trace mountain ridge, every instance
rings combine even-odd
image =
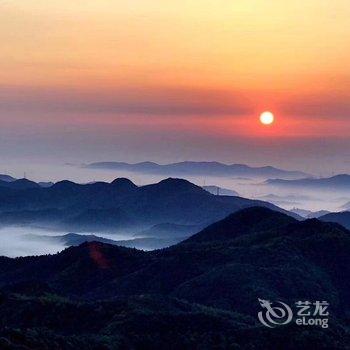
[[[175,175],[179,176],[190,175],[224,176],[243,176],[264,177],[279,176],[287,178],[303,178],[309,176],[311,176],[303,172],[283,170],[271,166],[253,167],[243,164],[226,164],[218,162],[205,162],[186,161],[182,162],[166,164],[162,165],[154,162],[142,162],[133,164],[124,162],[97,162],[88,164],[83,167],[90,169],[108,169],[159,174],[169,176]]]
[[[321,178],[310,178],[290,180],[284,179],[268,179],[265,183],[266,185],[270,185],[290,187],[301,187],[318,188],[331,189],[348,190],[350,187],[350,175],[346,174],[340,174],[331,177]]]
[[[78,232],[102,230],[115,232],[122,229],[143,230],[155,225],[167,223],[179,225],[206,225],[216,221],[237,210],[250,206],[265,206],[285,213],[289,212],[267,202],[231,196],[218,196],[211,194],[202,188],[184,179],[168,178],[157,183],[143,186],[137,186],[127,179],[116,179],[110,183],[100,182],[88,184],[78,184],[67,180],[61,181],[47,188],[43,188],[38,185],[33,188],[18,189],[11,189],[0,186],[0,219],[3,218],[7,224],[16,223],[23,216],[29,225],[31,221],[37,225],[43,220],[46,228],[52,218],[52,228]],[[45,220],[45,211],[47,211],[48,218]],[[300,218],[295,214],[295,218]]]
[[[322,222],[316,219],[299,221],[269,209],[256,207],[237,212],[211,226],[212,233],[220,239],[186,241],[168,248],[149,252],[94,242],[68,248],[59,254],[15,259],[0,257],[0,341],[8,340],[8,344],[32,344],[35,349],[47,348],[47,344],[58,343],[60,349],[71,350],[75,347],[94,350],[103,348],[112,349],[121,344],[126,348],[168,348],[170,340],[174,349],[181,348],[233,348],[241,350],[248,348],[273,350],[277,348],[300,349],[309,348],[342,350],[349,348],[350,335],[347,325],[350,306],[350,232],[340,225]],[[291,306],[299,300],[326,300],[330,305],[329,329],[315,326],[303,327],[290,324],[272,330],[258,323],[259,298],[274,301],[280,300]],[[221,230],[226,224],[229,231],[242,227],[239,235],[220,235]]]

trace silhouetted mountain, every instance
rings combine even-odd
[[[350,202],[348,202],[342,206],[341,209],[346,211],[349,210],[350,212]]]
[[[277,179],[270,179],[265,182],[265,184],[270,185],[288,187],[298,187],[313,188],[333,190],[349,190],[350,186],[350,175],[344,174],[340,174],[342,175],[338,175],[328,178],[318,178],[320,179],[313,178],[309,178],[293,180]]]
[[[297,195],[283,195],[267,194],[269,195],[265,195],[257,197],[257,199],[267,201],[274,204],[278,206],[288,206],[288,207],[292,206],[297,207],[303,205],[304,201],[317,201],[317,199],[307,196],[301,194]]]
[[[319,210],[321,211],[316,211],[311,213],[306,217],[310,219],[315,218],[320,218],[320,217],[330,213],[330,211],[324,210]]]
[[[16,179],[9,175],[4,174],[0,174],[0,181],[11,182],[16,180]]]
[[[145,162],[133,164],[122,162],[98,162],[86,165],[87,168],[94,169],[110,169],[137,172],[156,174],[167,176],[205,175],[208,176],[226,176],[230,177],[235,176],[258,177],[266,178],[273,177],[277,177],[289,179],[301,178],[310,176],[302,172],[296,171],[289,171],[283,170],[269,166],[261,167],[252,167],[242,164],[233,164],[229,165],[217,162],[202,162],[187,161],[183,162],[162,165],[152,162]]]
[[[313,213],[311,210],[307,210],[298,208],[294,208],[290,210],[292,212],[304,218],[305,218],[309,217],[307,216]]]
[[[21,190],[26,189],[36,188],[43,187],[50,187],[54,184],[51,182],[39,182],[37,183],[24,178],[22,179],[16,179],[8,175],[0,175],[0,187],[4,187],[8,188]]]
[[[318,218],[331,212],[324,210],[316,211],[306,210],[298,208],[294,208],[290,210],[290,211],[302,217],[311,219],[312,218]]]
[[[337,291],[348,294],[350,289],[344,289],[350,282],[350,265],[344,265],[349,259],[350,238],[349,231],[338,225],[319,221],[315,219],[300,222],[283,214],[264,208],[243,209],[221,221],[210,226],[184,242],[164,250],[145,253],[135,250],[97,243],[86,243],[76,248],[69,248],[57,255],[0,260],[0,284],[23,281],[28,278],[46,282],[60,292],[77,295],[107,295],[156,293],[176,295],[192,299],[190,293],[204,293],[208,306],[219,303],[227,292],[232,291],[230,304],[238,306],[237,292],[230,288],[240,289],[255,285],[254,276],[263,284],[269,283],[269,296],[272,292],[287,298],[293,295],[306,295],[310,293],[309,297],[323,290],[330,292],[331,282],[343,286]],[[212,278],[203,278],[207,273],[216,274],[227,269],[231,270],[221,276],[229,282],[237,281],[225,291],[221,289],[214,291],[215,283],[207,290],[195,288],[196,292],[187,287],[199,279],[206,283],[213,283]],[[275,284],[268,276],[275,273],[279,270],[287,284],[295,283],[294,290],[289,290],[286,285]],[[244,276],[238,277],[243,268],[249,268],[244,275],[249,278],[241,285],[239,281]],[[306,280],[296,280],[295,270],[300,268]],[[307,289],[303,281],[308,284],[319,283],[319,287],[314,290]],[[331,278],[321,279],[326,270]],[[344,298],[339,298],[345,305],[350,305],[350,299],[345,303]],[[241,295],[242,301],[253,295]],[[333,289],[328,297],[335,298]],[[259,270],[263,264],[267,269]],[[319,274],[314,275],[316,267]],[[104,284],[97,282],[102,279]],[[263,276],[267,278],[264,283]]]
[[[299,349],[313,348],[322,349],[347,349],[350,340],[347,325],[350,306],[350,232],[341,226],[316,220],[298,221],[265,208],[249,208],[232,215],[197,234],[193,238],[167,249],[149,252],[92,242],[69,248],[57,255],[11,259],[0,257],[0,286],[2,290],[0,308],[0,329],[1,341],[16,345],[29,344],[29,349],[40,349],[52,344],[60,344],[57,348],[111,349],[117,345],[127,348],[197,348],[274,349],[278,348]],[[258,324],[259,298],[270,300],[281,300],[292,306],[299,300],[327,300],[330,305],[330,326],[327,330],[316,326],[301,327],[292,324],[271,329]]]
[[[14,189],[20,190],[36,188],[40,188],[40,185],[32,181],[22,178],[24,179],[20,179],[12,181],[0,181],[0,187],[4,187]]]
[[[86,242],[97,242],[109,244],[117,245],[117,241],[112,240],[101,237],[94,235],[81,235],[74,233],[67,233],[69,234],[52,236],[45,235],[29,234],[24,236],[27,240],[34,241],[45,242],[56,243],[60,243],[67,247],[72,246],[78,246]]]
[[[101,237],[94,235],[84,235],[73,233],[67,233],[69,234],[53,236],[32,234],[23,235],[25,236],[21,237],[31,242],[51,243],[60,244],[67,247],[80,245],[86,242],[97,242],[121,246],[124,247],[135,248],[143,250],[151,250],[163,248],[168,247],[177,243],[186,237],[170,237],[158,238],[152,237],[140,238],[136,238],[124,240],[114,240]]]
[[[287,215],[273,211],[269,209],[261,207],[251,207],[230,215],[226,218],[209,226],[200,232],[187,239],[184,243],[193,242],[200,242],[221,241],[230,240],[242,235],[251,234],[259,232],[267,231],[281,227],[291,223],[295,223],[297,220]]]
[[[114,188],[120,190],[118,191],[122,191],[129,192],[135,190],[138,188],[132,181],[126,178],[118,178],[111,182],[111,184]]]
[[[30,216],[36,225],[41,220],[47,225],[52,218],[52,228],[58,228],[70,231],[94,231],[98,230],[117,231],[123,229],[129,229],[135,232],[159,224],[167,223],[179,225],[199,225],[204,226],[223,218],[229,214],[246,207],[255,206],[265,206],[279,211],[286,212],[270,203],[229,196],[216,196],[185,180],[169,178],[158,183],[139,187],[126,179],[117,179],[111,183],[99,182],[84,185],[65,180],[57,183],[50,187],[43,188],[36,184],[32,188],[18,189],[0,187],[0,219],[2,214],[7,224],[16,224],[25,217],[26,223],[30,224]],[[49,211],[46,219],[45,211]]]
[[[344,211],[346,212],[330,213],[319,217],[319,220],[327,222],[332,222],[340,224],[349,229],[350,229],[350,211]]]
[[[239,195],[236,191],[216,186],[212,185],[214,186],[203,186],[201,187],[210,193],[216,195],[236,196],[240,196]]]

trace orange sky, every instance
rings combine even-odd
[[[228,136],[268,138],[329,137],[350,138],[350,40],[350,2],[346,0],[215,0],[131,0],[127,1],[99,0],[26,0],[0,1],[0,121],[13,129],[33,122],[49,128],[59,124],[108,126],[117,128],[128,124],[130,128],[151,126],[160,130],[174,130]],[[259,112],[272,109],[277,118],[274,127],[264,128],[257,123]]]

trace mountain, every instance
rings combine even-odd
[[[343,211],[345,212],[330,213],[319,217],[319,220],[327,222],[332,222],[340,224],[349,229],[350,229],[350,211]]]
[[[317,201],[318,199],[309,196],[303,195],[299,193],[298,195],[288,195],[280,196],[282,195],[269,194],[257,197],[257,199],[267,201],[274,204],[278,206],[296,206],[294,207],[301,205],[303,202],[308,201]]]
[[[213,348],[258,349],[349,349],[350,273],[350,231],[337,224],[321,222],[317,219],[298,221],[283,214],[264,208],[256,207],[242,210],[210,226],[186,241],[166,249],[149,252],[92,242],[69,248],[58,254],[14,259],[0,257],[0,341],[9,348],[43,349],[47,348],[70,349],[158,348],[185,349]],[[258,299],[284,302],[294,308],[294,303],[301,300],[311,301],[324,300],[330,304],[329,328],[325,329],[318,326],[298,326],[294,323],[270,329],[260,324],[256,315],[261,309]]]
[[[0,174],[0,181],[11,182],[16,180],[16,179],[9,175],[4,174]]]
[[[20,179],[13,178],[12,176],[0,174],[0,186],[15,189],[25,189],[43,187],[50,187],[54,184],[51,182],[39,182],[37,183],[24,178]]]
[[[265,178],[274,177],[278,177],[288,179],[303,178],[309,176],[308,174],[298,171],[287,171],[269,166],[259,167],[252,167],[242,164],[230,164],[230,165],[217,162],[202,162],[186,161],[184,162],[174,163],[162,165],[152,162],[144,162],[133,164],[122,162],[98,162],[89,164],[84,167],[91,169],[107,169],[125,171],[138,172],[168,176],[188,176],[192,175],[209,176],[221,176],[230,177],[234,176],[259,177]]]
[[[286,187],[301,187],[315,189],[340,190],[349,190],[350,186],[350,175],[344,174],[340,174],[342,175],[337,175],[332,177],[326,178],[318,178],[320,179],[313,178],[309,178],[293,180],[277,179],[270,179],[265,182],[265,184],[270,185]]]
[[[53,236],[32,234],[25,235],[21,237],[31,242],[43,242],[61,244],[67,247],[80,245],[86,242],[97,242],[121,246],[124,247],[135,248],[145,250],[151,250],[163,248],[168,247],[177,243],[181,240],[182,237],[172,237],[158,238],[152,237],[140,238],[136,238],[125,240],[114,240],[101,237],[94,235],[84,235],[73,233],[67,233],[69,234]]]
[[[22,178],[24,179],[20,179],[12,181],[0,181],[0,187],[5,187],[7,188],[20,190],[36,188],[40,188],[40,185],[32,181]]]
[[[312,218],[318,218],[325,215],[330,213],[329,211],[325,210],[316,211],[306,210],[298,208],[294,208],[290,210],[290,211],[302,217],[311,219]]]
[[[69,234],[52,236],[45,235],[29,234],[24,236],[25,239],[32,241],[46,242],[55,243],[60,243],[66,246],[78,246],[86,242],[97,242],[117,245],[117,242],[113,240],[101,237],[94,235],[81,235],[73,233],[67,233]]]
[[[11,188],[0,186],[0,218],[3,224],[15,224],[22,223],[40,225],[40,221],[46,227],[50,227],[51,220],[51,228],[77,232],[100,231],[114,232],[124,230],[135,232],[147,229],[155,225],[167,223],[178,225],[198,225],[202,227],[221,219],[231,213],[246,207],[257,206],[264,206],[283,212],[287,212],[267,202],[246,199],[239,197],[212,195],[202,188],[182,179],[169,178],[154,184],[138,187],[127,179],[117,179],[110,183],[100,182],[82,185],[67,180],[56,183],[52,186],[47,188],[25,181],[26,187],[22,188],[15,185]]]
[[[297,222],[297,220],[283,213],[278,213],[263,207],[251,207],[230,215],[226,218],[209,226],[200,232],[192,236],[182,243],[221,241],[230,240],[242,235],[247,235],[270,230],[285,226],[288,224]]]
[[[78,247],[69,248],[57,255],[14,259],[4,258],[0,259],[0,285],[33,279],[47,283],[58,292],[73,295],[100,297],[121,295],[127,293],[145,294],[150,293],[180,295],[186,299],[185,293],[194,293],[201,292],[198,287],[191,291],[187,286],[196,282],[201,275],[201,282],[212,283],[212,279],[203,277],[209,274],[218,273],[228,268],[231,272],[223,275],[224,279],[238,279],[228,291],[221,289],[214,291],[202,290],[208,300],[205,304],[214,306],[225,298],[227,292],[233,288],[241,290],[253,283],[254,275],[259,283],[269,287],[269,295],[273,292],[283,297],[308,295],[333,290],[327,297],[333,299],[335,309],[341,299],[344,307],[350,304],[350,299],[341,298],[337,301],[334,293],[343,293],[348,294],[350,289],[344,289],[350,282],[350,265],[345,265],[349,258],[350,240],[349,231],[337,224],[326,223],[313,219],[300,222],[283,214],[265,208],[253,207],[238,212],[210,226],[182,243],[160,251],[146,252],[93,242],[86,243]],[[263,276],[275,275],[278,270],[286,283],[282,285],[268,278],[264,283]],[[239,299],[235,299],[236,291],[232,290],[230,305],[239,304]],[[297,269],[303,270],[304,279],[297,280]],[[320,283],[319,287],[314,290],[308,288],[313,283]],[[289,283],[295,283],[293,290],[288,289]],[[242,301],[251,296],[241,294]],[[237,273],[247,269],[240,278]],[[323,279],[325,271],[329,274],[329,278]],[[105,283],[98,283],[101,278]]]
[[[217,195],[235,196],[239,196],[239,195],[236,191],[212,185],[210,186],[202,186],[202,188],[212,194]]]
[[[299,215],[304,218],[309,218],[307,217],[313,213],[311,210],[307,210],[298,208],[294,208],[290,210],[292,212],[298,215]]]
[[[346,211],[349,210],[350,212],[350,202],[348,202],[342,206],[341,209]]]
[[[320,211],[311,212],[308,216],[307,214],[307,218],[311,219],[314,218],[320,218],[322,216],[326,215],[330,213],[330,211],[324,210],[318,210]]]

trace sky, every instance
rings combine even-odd
[[[0,0],[0,171],[6,167],[8,171],[19,162],[28,165],[72,162],[77,163],[112,160],[134,162],[148,160],[164,163],[186,160],[212,160],[253,165],[272,165],[288,169],[297,169],[319,175],[350,171],[350,2],[346,0],[200,0],[134,0],[124,1],[102,0],[11,0]],[[259,123],[259,114],[266,110],[273,111],[276,121],[268,127]]]

